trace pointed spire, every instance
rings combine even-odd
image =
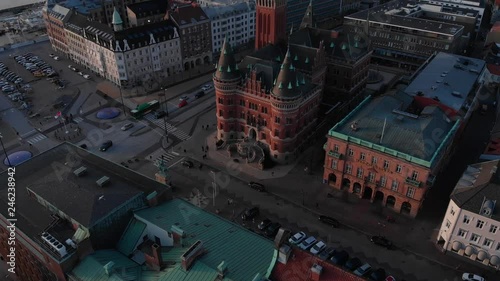
[[[293,86],[297,84],[297,73],[292,63],[293,60],[290,51],[290,47],[288,49],[276,80],[277,85],[274,86],[272,90],[272,95],[277,96],[275,97],[283,98],[287,99],[294,98],[301,94],[300,89]]]
[[[309,27],[313,27],[314,25],[313,13],[313,9],[312,0],[310,0],[309,4],[306,10],[305,14],[303,18],[299,29],[301,29]]]
[[[231,80],[236,79],[241,77],[241,74],[238,69],[236,61],[234,57],[233,50],[230,44],[227,35],[224,39],[223,45],[221,49],[221,54],[218,61],[217,66],[219,67],[219,71],[215,73],[215,77],[222,80]],[[251,68],[251,64],[246,67]]]

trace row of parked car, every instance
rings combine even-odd
[[[57,77],[58,73],[54,70],[52,66],[51,66],[39,57],[31,53],[27,53],[25,54],[16,56],[13,58],[27,70],[31,72],[35,77]]]
[[[17,86],[15,85],[19,85],[24,82],[22,78],[20,77],[15,73],[9,70],[7,66],[4,63],[0,62],[0,86],[2,90],[2,92],[6,93],[10,93],[15,91]]]

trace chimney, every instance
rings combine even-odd
[[[181,262],[182,268],[186,271],[188,271],[191,266],[199,256],[204,255],[205,251],[202,241],[199,240],[193,244],[181,257]]]
[[[219,279],[222,280],[224,279],[226,271],[227,271],[227,266],[223,260],[218,266],[217,269]]]
[[[179,245],[182,247],[183,247],[183,243],[184,231],[175,225],[172,225],[171,229],[172,233],[173,241],[174,245]]]
[[[311,279],[314,281],[319,281],[320,279],[321,274],[323,267],[317,264],[314,264],[311,269]]]
[[[154,260],[154,264],[152,264],[153,269],[160,272],[162,265],[161,246],[155,243],[151,246],[152,253]]]
[[[287,264],[287,262],[292,252],[292,251],[291,247],[285,244],[284,244],[280,247],[279,251],[278,262],[282,263],[283,264]]]
[[[158,203],[158,198],[157,200],[158,195],[157,191],[153,191],[153,192],[148,195],[147,195],[146,199],[149,207],[153,207],[157,205]]]
[[[113,272],[114,262],[111,261],[109,262],[105,265],[104,266],[104,270],[106,274],[108,277],[111,276],[112,272]]]

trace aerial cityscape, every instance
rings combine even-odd
[[[500,33],[500,1],[452,0],[167,0],[24,0],[1,2],[0,7],[0,280],[11,281],[500,281],[500,191]]]

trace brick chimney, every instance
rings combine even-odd
[[[205,251],[202,241],[199,240],[193,244],[181,257],[182,268],[186,271],[188,271],[191,266],[199,256],[204,255]]]
[[[323,267],[317,264],[314,264],[311,269],[311,280],[315,281],[319,281],[322,271]]]
[[[104,270],[107,276],[110,277],[113,272],[113,268],[115,264],[115,263],[111,261],[109,262],[108,263],[104,265]]]
[[[286,265],[289,258],[292,253],[292,251],[291,247],[285,244],[283,244],[279,249],[278,262],[279,262]]]
[[[227,264],[223,261],[218,265],[217,270],[218,274],[218,278],[221,280],[223,280],[227,271]]]
[[[171,230],[173,240],[173,244],[176,245],[180,245],[181,247],[185,246],[183,244],[183,237],[185,237],[185,234],[183,230],[178,227],[174,225],[172,225]]]
[[[146,197],[148,206],[151,207],[153,207],[157,205],[158,203],[158,195],[156,191],[155,191],[151,193]]]
[[[161,246],[155,243],[151,246],[152,257],[153,259],[151,266],[153,270],[160,271],[162,266],[162,265]]]

